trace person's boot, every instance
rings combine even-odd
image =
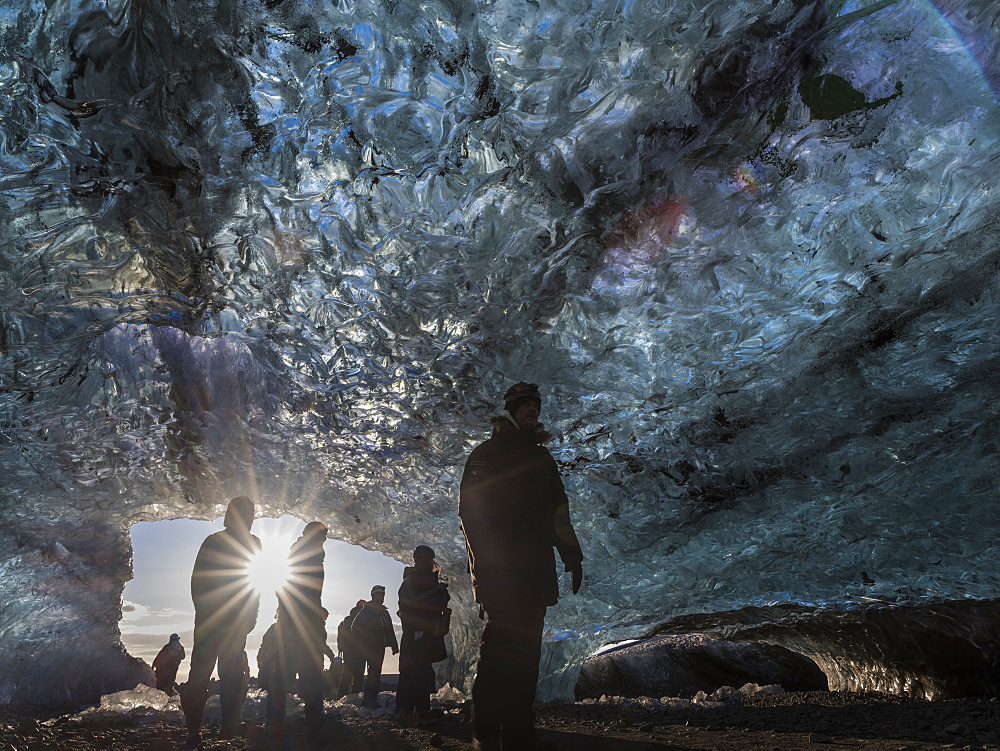
[[[187,682],[178,687],[182,710],[185,716],[185,720],[188,730],[188,736],[185,743],[185,749],[194,749],[200,746],[202,738],[200,732],[200,728],[203,715],[203,703],[201,711],[197,710],[198,702]]]

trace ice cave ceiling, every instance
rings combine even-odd
[[[460,576],[463,550],[455,511],[459,473],[510,380],[538,381],[587,560],[584,591],[551,611],[544,683],[552,696],[571,689],[572,665],[593,646],[674,616],[772,602],[819,604],[996,596],[998,581],[998,207],[1000,7],[991,0],[898,2],[439,0],[29,0],[0,8],[0,518],[0,686],[0,702],[75,698],[125,682],[134,671],[115,643],[122,585],[130,575],[129,524],[143,520],[214,517],[236,493],[258,497],[262,514],[324,519],[337,537],[400,556],[418,540],[432,543]]]

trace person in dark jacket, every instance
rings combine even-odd
[[[363,705],[370,708],[377,708],[377,699],[381,686],[381,673],[386,646],[390,648],[393,654],[397,654],[399,649],[390,615],[384,604],[385,594],[385,586],[377,585],[371,589],[371,600],[366,602],[352,623],[351,629],[353,636],[357,638],[367,667],[367,675],[364,682],[363,693]]]
[[[255,515],[253,502],[247,496],[239,496],[229,503],[224,521],[224,530],[210,535],[203,543],[197,556],[192,575],[191,588],[195,611],[195,626],[189,679],[181,689],[181,701],[189,732],[188,746],[193,747],[200,743],[200,728],[208,695],[208,684],[217,661],[221,685],[222,737],[233,738],[239,730],[240,717],[247,692],[248,664],[245,648],[247,636],[256,624],[260,598],[249,580],[249,567],[253,558],[261,549],[261,542],[249,532]]]
[[[583,554],[570,521],[568,500],[555,461],[541,444],[550,437],[539,422],[541,398],[537,385],[520,382],[505,393],[503,414],[493,420],[493,436],[470,453],[461,482],[459,512],[466,541],[475,597],[487,619],[480,646],[478,672],[473,689],[475,748],[486,750],[515,748],[527,751],[554,747],[536,739],[532,706],[535,693],[546,607],[558,602],[558,584],[553,547],[557,548],[566,570],[572,572],[572,590],[575,594],[581,585]]]
[[[418,545],[413,553],[414,566],[405,568],[403,581],[398,592],[399,614],[402,626],[399,659],[399,681],[396,696],[396,716],[403,725],[415,727],[426,723],[435,681],[433,663],[447,658],[444,636],[447,631],[450,611],[447,607],[450,596],[446,586],[439,580],[440,568],[434,561],[434,552],[428,545]]]
[[[170,635],[168,643],[164,645],[154,659],[152,665],[155,674],[156,686],[157,690],[164,691],[169,696],[174,696],[176,675],[180,665],[185,656],[185,650],[181,644],[179,635],[175,633]]]
[[[289,573],[287,583],[278,593],[278,611],[275,640],[277,647],[277,656],[268,694],[267,719],[273,735],[280,735],[283,726],[288,689],[296,674],[300,677],[299,694],[304,703],[307,737],[317,739],[324,723],[324,700],[323,657],[326,647],[325,610],[320,603],[324,577],[324,554],[323,545],[327,536],[327,527],[319,521],[307,523],[302,535],[292,544],[289,555]]]
[[[337,646],[341,656],[343,668],[335,697],[339,699],[349,694],[361,692],[365,664],[365,660],[361,645],[351,631],[351,627],[354,619],[364,606],[366,601],[362,599],[358,601],[338,626],[337,639]]]

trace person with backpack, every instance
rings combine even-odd
[[[384,604],[386,587],[376,584],[371,591],[371,600],[367,602],[353,620],[351,628],[352,635],[357,638],[368,671],[363,685],[363,705],[369,708],[378,708],[377,698],[381,687],[381,673],[386,647],[390,648],[394,655],[398,653],[399,647],[389,612]]]
[[[399,657],[399,682],[396,695],[396,716],[403,725],[417,727],[429,722],[430,695],[434,692],[435,682],[433,663],[447,658],[444,636],[449,630],[450,610],[447,606],[450,596],[446,584],[440,580],[440,567],[435,562],[433,549],[425,545],[418,545],[413,553],[414,566],[404,568],[404,578],[398,592],[399,614],[402,626]]]
[[[351,632],[351,626],[354,619],[364,606],[366,601],[362,599],[358,601],[338,626],[337,637],[337,645],[342,661],[342,671],[335,696],[338,700],[351,693],[359,693],[362,689],[362,681],[365,665],[365,660],[361,645],[358,640]]]

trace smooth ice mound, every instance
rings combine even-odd
[[[455,493],[465,454],[482,438],[505,385],[520,378],[543,384],[545,411],[587,559],[583,592],[551,609],[539,695],[569,697],[581,659],[603,643],[641,636],[666,618],[783,602],[819,607],[993,597],[997,590],[998,261],[996,159],[1000,133],[998,6],[991,2],[743,0],[683,3],[349,0],[321,4],[299,0],[28,0],[0,11],[0,455],[4,476],[0,531],[0,702],[87,701],[145,679],[149,669],[126,656],[116,638],[122,587],[130,575],[129,524],[144,520],[217,517],[238,492],[259,498],[262,515],[324,519],[336,537],[402,558],[417,541],[432,543],[453,580],[455,660],[439,678],[467,691],[479,624],[465,584]]]

